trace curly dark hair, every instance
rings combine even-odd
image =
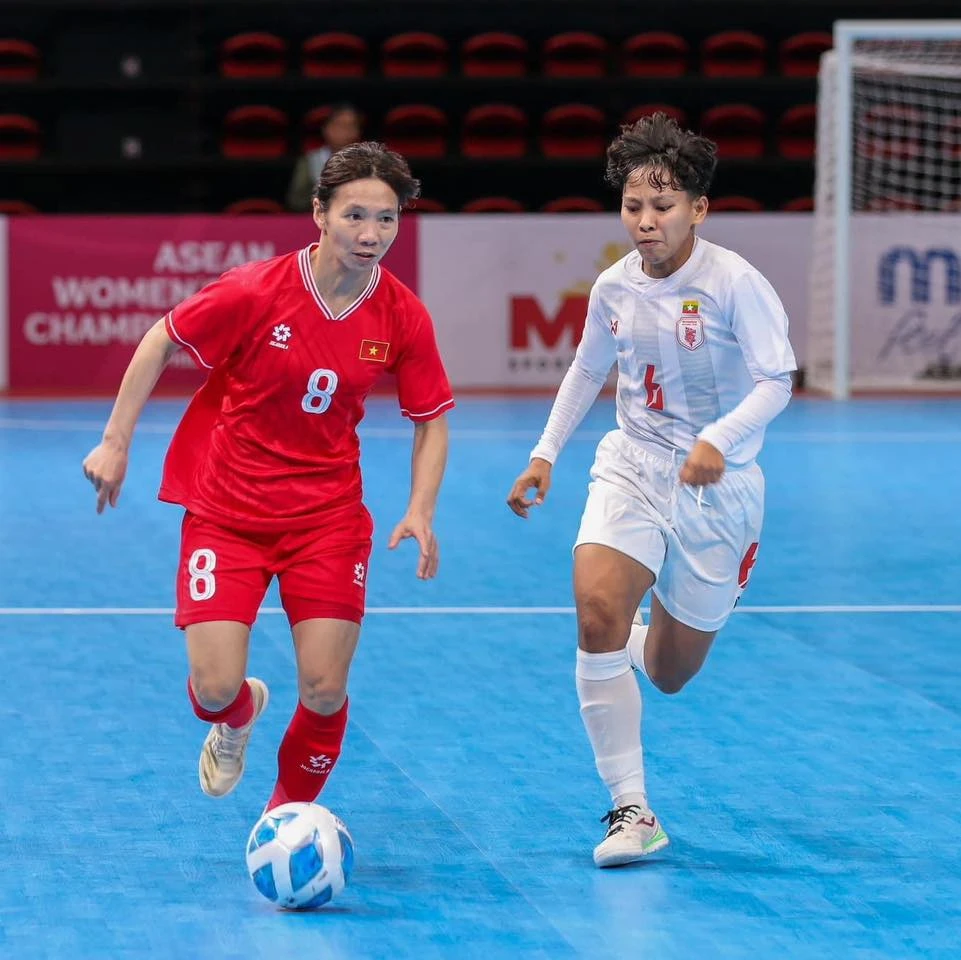
[[[336,189],[345,184],[359,179],[374,178],[382,180],[397,193],[400,208],[403,209],[420,195],[420,181],[413,177],[406,159],[382,143],[371,141],[366,141],[348,145],[332,155],[325,165],[314,189],[313,196],[320,201],[321,207],[326,210]]]
[[[712,141],[689,130],[682,130],[676,121],[662,112],[657,112],[621,129],[620,134],[610,145],[607,151],[606,181],[621,192],[633,174],[640,168],[648,168],[648,183],[656,190],[672,189],[685,191],[694,198],[706,195],[711,185],[717,163],[717,145]]]

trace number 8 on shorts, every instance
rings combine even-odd
[[[216,590],[216,580],[214,574],[216,566],[216,554],[209,548],[195,549],[188,560],[189,584],[189,591],[191,599],[195,601],[202,601],[212,598]]]

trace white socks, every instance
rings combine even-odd
[[[640,730],[642,708],[640,690],[631,668],[631,661],[626,648],[612,653],[593,654],[577,649],[576,685],[582,718],[593,749],[598,773],[610,791],[616,806],[633,802],[646,807],[646,799],[641,803],[639,799],[646,797]]]

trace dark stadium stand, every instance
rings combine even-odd
[[[533,210],[572,209],[559,199],[577,197],[576,209],[613,209],[615,199],[603,183],[603,147],[622,121],[661,104],[718,139],[722,148],[714,195],[738,198],[746,209],[804,209],[813,184],[813,130],[817,58],[830,40],[831,24],[838,17],[877,17],[879,5],[861,0],[779,2],[777,20],[762,0],[690,0],[660,5],[604,0],[486,0],[479,4],[445,0],[281,0],[268,4],[246,0],[3,0],[0,17],[0,202],[48,212],[214,212],[248,200],[282,203],[295,160],[317,131],[305,118],[330,104],[349,100],[366,118],[366,134],[407,150],[434,209],[460,210],[482,198],[517,201],[510,208]],[[955,3],[886,3],[883,16],[948,16]]]

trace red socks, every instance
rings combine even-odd
[[[244,681],[237,696],[231,704],[219,711],[208,711],[198,702],[188,677],[187,687],[188,695],[197,717],[210,723],[224,723],[233,728],[243,727],[250,722],[254,714],[254,704],[250,687],[248,683]]]
[[[340,755],[348,714],[348,700],[334,715],[326,716],[310,711],[300,701],[278,751],[278,779],[268,805],[268,809],[290,801],[312,802],[319,795]]]

